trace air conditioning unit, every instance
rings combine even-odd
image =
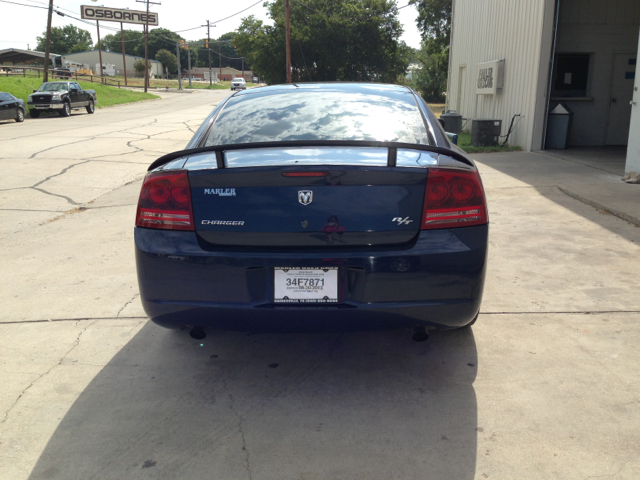
[[[471,146],[494,146],[498,145],[501,132],[501,120],[497,119],[474,119],[472,124],[471,137]]]

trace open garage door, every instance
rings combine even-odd
[[[606,138],[606,145],[627,145],[629,133],[631,114],[631,101],[633,97],[634,82],[637,58],[635,53],[623,54],[618,53],[614,54],[614,62],[612,76],[612,81]]]

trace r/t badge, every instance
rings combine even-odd
[[[410,220],[409,217],[404,218],[400,217],[396,217],[392,219],[392,222],[397,222],[399,226],[400,225],[408,225],[408,224],[413,222],[413,220]]]

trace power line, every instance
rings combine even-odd
[[[28,7],[45,9],[48,10],[48,7],[44,7],[33,5],[24,4],[10,1],[6,0],[0,0],[0,2],[18,5]]]
[[[62,7],[56,6],[56,9],[65,11],[66,12],[70,12],[65,14],[56,11],[60,16],[65,16],[88,25],[93,26],[93,23],[73,16],[68,13],[76,13]],[[211,23],[217,23],[228,19],[238,15],[264,1],[262,0],[258,0],[257,2],[229,16]],[[10,1],[11,0],[0,0],[0,2],[35,8],[48,9],[48,7],[42,6],[32,5]],[[172,33],[180,33],[204,28],[204,26],[198,26],[190,28],[175,31]],[[108,27],[103,24],[103,28],[111,31],[118,32],[119,28]],[[45,4],[36,0],[24,0],[31,2]],[[175,43],[174,39],[169,41]]]
[[[225,20],[233,17],[247,10],[264,1],[265,0],[258,0],[257,2],[246,8],[234,14],[224,18],[220,20],[215,21],[212,23],[218,23]]]
[[[206,25],[204,26],[200,26],[187,29],[174,31],[174,33],[179,33],[194,30],[202,28],[206,26]]]

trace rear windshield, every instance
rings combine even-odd
[[[371,85],[352,90],[327,87],[306,87],[289,91],[275,90],[236,96],[230,99],[221,112],[206,138],[204,146],[265,142],[317,140],[375,141],[401,142],[419,144],[429,144],[428,134],[413,94],[408,90]]]

